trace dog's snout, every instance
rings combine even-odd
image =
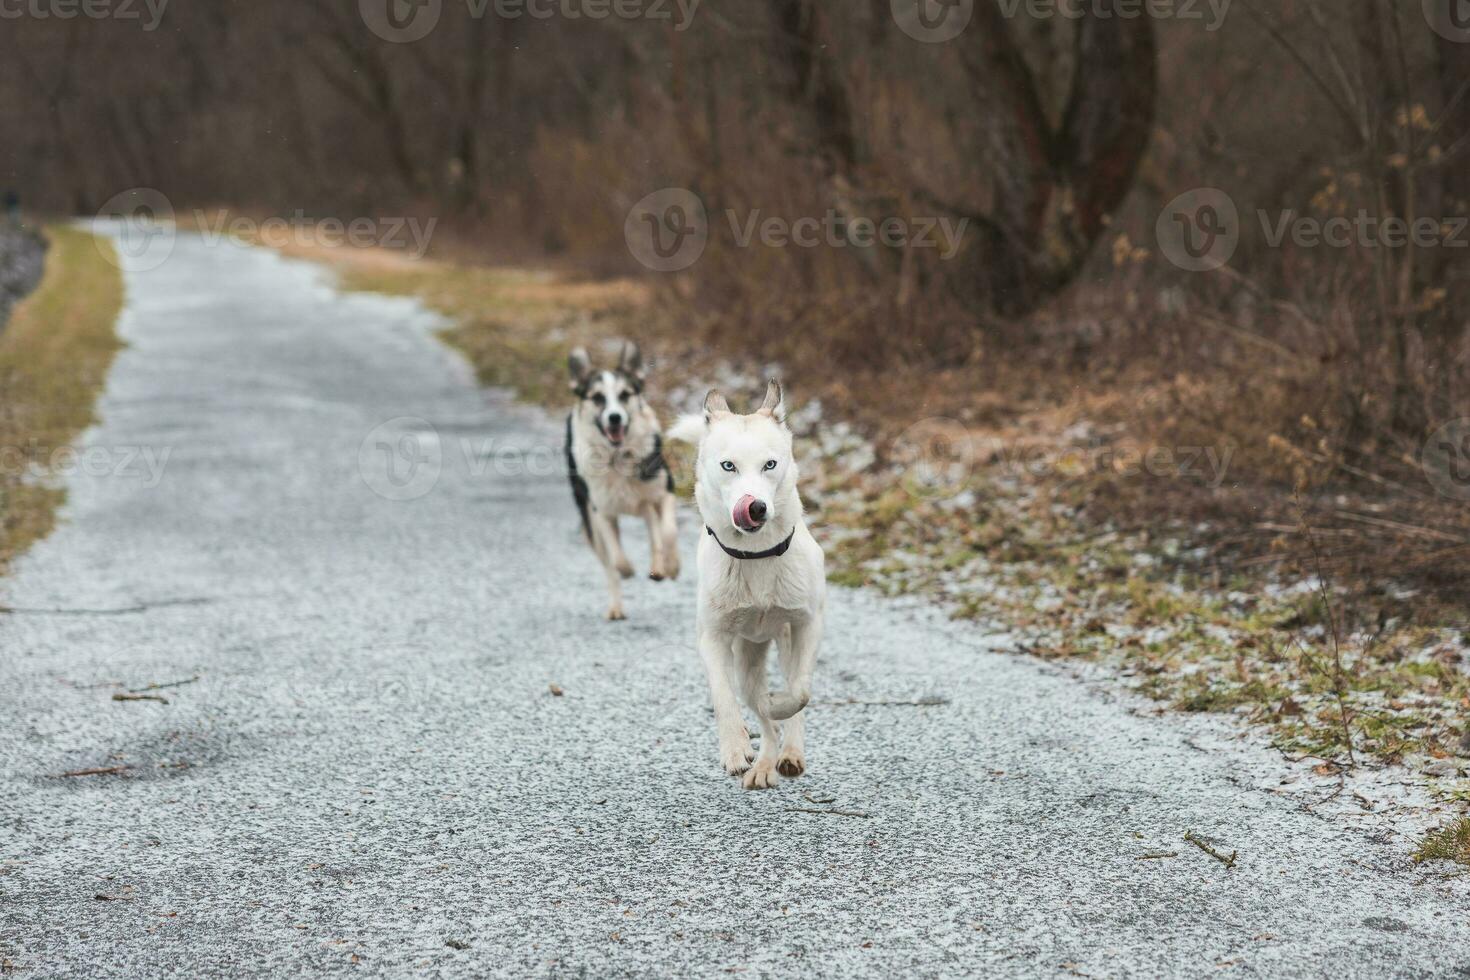
[[[609,424],[616,426],[622,424],[624,420],[623,414],[615,412],[609,414],[608,419]]]
[[[749,513],[752,519],[757,522],[762,522],[766,519],[768,512],[768,507],[766,503],[759,500],[755,500],[749,506]]]

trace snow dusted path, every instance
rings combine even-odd
[[[480,388],[432,335],[435,319],[411,301],[337,294],[315,268],[262,251],[181,237],[167,262],[129,268],[125,340],[88,445],[113,455],[145,447],[166,464],[75,475],[65,524],[1,582],[0,729],[0,954],[26,977],[312,975],[744,975],[1451,976],[1470,970],[1470,920],[1462,900],[1414,880],[1398,851],[1241,783],[1235,755],[1195,749],[1182,722],[1139,717],[1090,686],[999,650],[1000,641],[863,594],[835,589],[809,733],[810,774],[767,793],[746,793],[717,769],[705,683],[691,643],[694,583],[630,585],[627,624],[604,623],[602,575],[578,537],[555,422]],[[1232,870],[1182,839],[1190,830],[1240,854]],[[180,681],[157,701],[114,701],[113,693]],[[122,766],[116,774],[60,778],[65,771]],[[646,565],[646,544],[634,530],[628,552]],[[697,528],[684,520],[686,568]]]

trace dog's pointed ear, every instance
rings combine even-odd
[[[786,419],[783,388],[777,380],[773,379],[769,381],[765,400],[756,413],[772,418],[784,424]]]
[[[645,376],[645,369],[640,347],[635,342],[627,341],[623,347],[619,363],[619,370],[628,376],[641,382]]]
[[[730,414],[730,410],[726,398],[717,390],[711,390],[707,395],[704,405],[704,412],[706,423],[712,422],[717,416]]]
[[[591,362],[589,356],[584,348],[579,347],[571,351],[568,360],[568,365],[571,378],[571,388],[575,391],[581,389],[592,372]]]

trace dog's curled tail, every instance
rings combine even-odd
[[[707,430],[705,417],[699,413],[681,415],[665,434],[668,439],[678,441],[697,446],[704,436]]]

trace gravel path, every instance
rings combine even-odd
[[[130,259],[125,338],[61,528],[0,583],[0,767],[0,957],[25,977],[311,975],[869,975],[1467,975],[1470,935],[1464,900],[1407,872],[1402,853],[1242,784],[1237,753],[1199,751],[1184,722],[1140,717],[1096,689],[999,650],[1005,642],[851,591],[835,590],[810,727],[810,775],[768,793],[746,793],[718,771],[706,689],[691,643],[694,583],[631,585],[628,624],[604,624],[601,573],[578,538],[554,422],[477,387],[413,301],[335,293],[313,266],[185,236],[162,265]],[[1182,839],[1191,830],[1240,855],[1232,870]],[[155,701],[114,701],[114,694],[178,681]],[[61,772],[119,766],[121,773],[63,778]],[[646,566],[646,542],[635,530],[629,554]],[[683,536],[688,567],[695,530],[686,515]],[[414,473],[403,452],[428,448]]]

